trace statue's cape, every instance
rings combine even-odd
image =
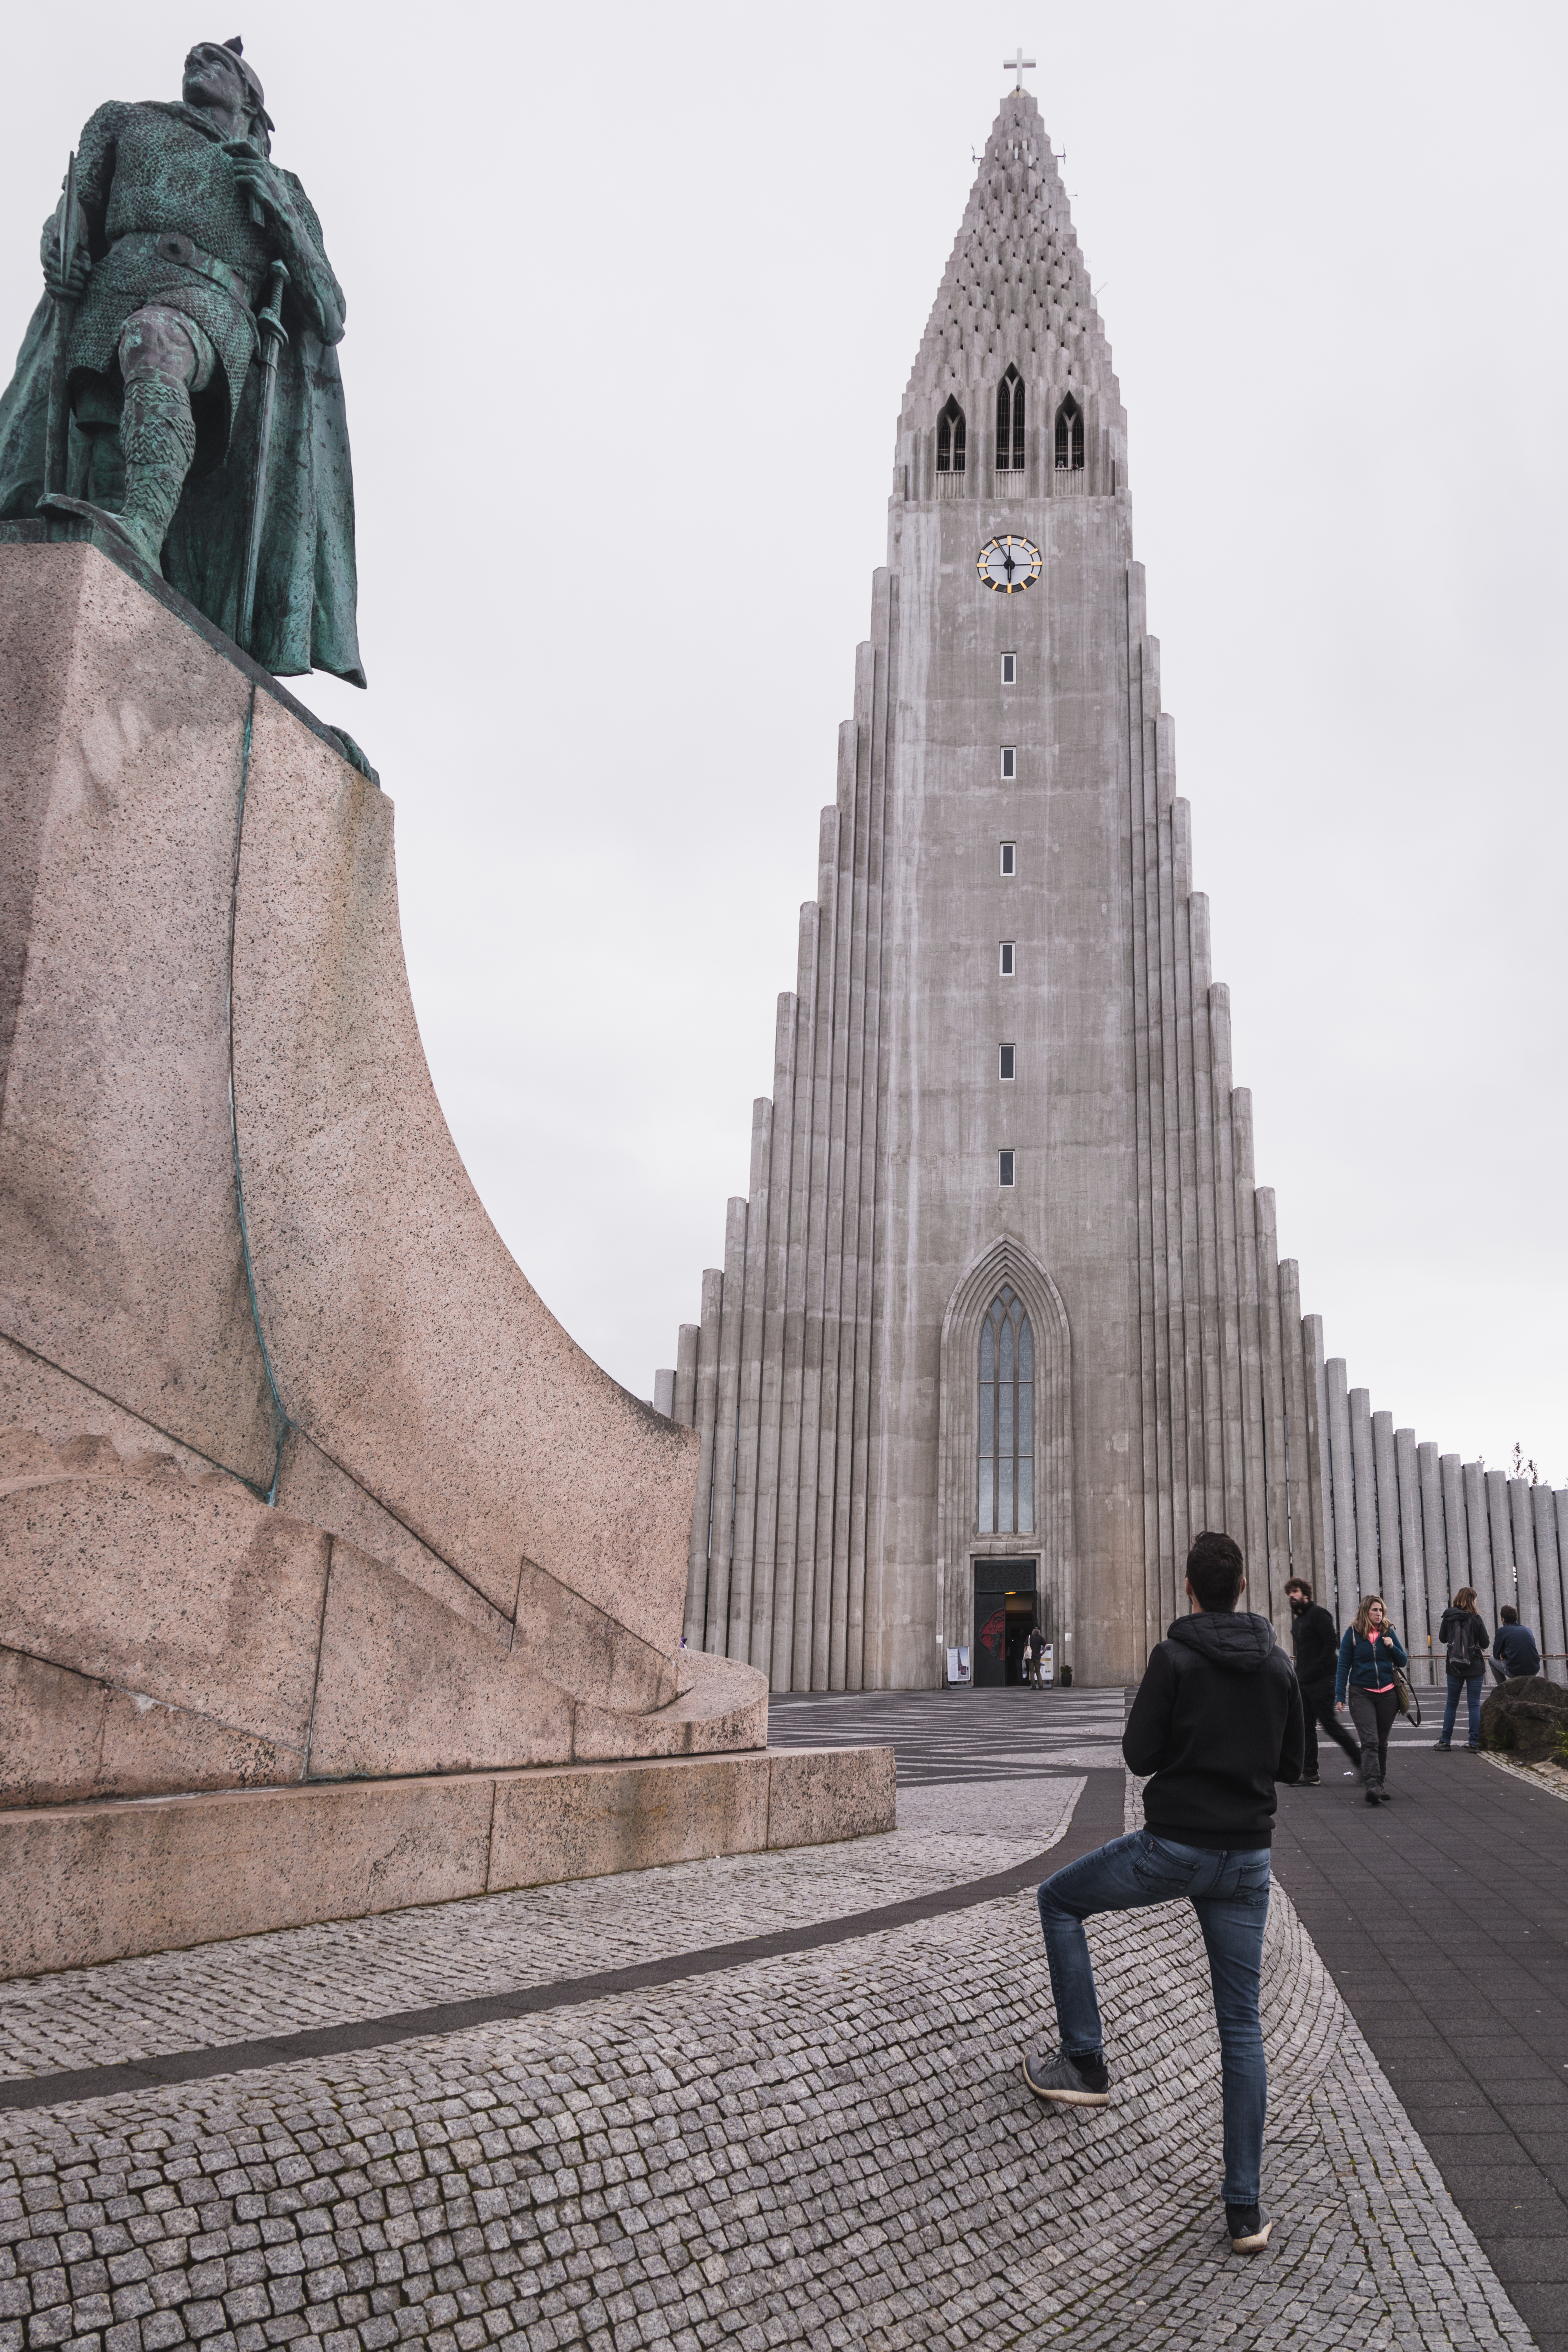
[[[337,356],[287,304],[284,314],[290,339],[279,359],[252,645],[247,650],[276,677],[299,676],[316,668],[365,685],[357,640],[353,499],[345,405]],[[163,551],[167,581],[231,637],[237,635],[259,415],[261,368],[249,367],[224,465],[187,481]],[[0,398],[0,520],[33,516],[42,493],[52,343],[52,304],[46,294],[29,322],[11,382]]]

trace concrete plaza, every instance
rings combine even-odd
[[[1044,2113],[1018,2080],[1019,2047],[1052,2027],[1031,1884],[1136,1815],[1119,1758],[1121,1694],[1005,1692],[774,1701],[775,1743],[890,1738],[900,1750],[900,1828],[852,1845],[722,1859],[302,1929],[0,1988],[0,2351],[252,2352],[315,2336],[331,2352],[427,2341],[434,2352],[774,2344],[1173,2347],[1562,2346],[1545,2250],[1567,2116],[1561,1933],[1548,1916],[1568,1843],[1568,1806],[1478,1759],[1401,1749],[1386,1813],[1369,1813],[1347,1783],[1284,1793],[1264,1992],[1272,2086],[1265,2197],[1278,2227],[1261,2261],[1230,2255],[1218,2204],[1218,2066],[1200,1940],[1184,1906],[1101,1923],[1093,1935],[1119,2100],[1109,2111]],[[1484,1885],[1487,1867],[1513,1874],[1512,1909]]]

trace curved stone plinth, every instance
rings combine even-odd
[[[62,1441],[91,1428],[128,1444],[172,1442],[391,1566],[456,1617],[544,1659],[617,1711],[667,1705],[674,1696],[696,1440],[625,1392],[578,1349],[538,1299],[487,1219],[446,1129],[426,1067],[401,956],[390,803],[282,690],[86,545],[0,548],[0,816],[8,850],[0,879],[0,1399],[2,1415]]]

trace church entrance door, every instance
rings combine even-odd
[[[1024,1683],[1024,1645],[1037,1617],[1037,1562],[1035,1559],[974,1559],[973,1673],[975,1687],[1015,1685]]]

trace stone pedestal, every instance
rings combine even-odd
[[[679,1651],[698,1439],[619,1389],[557,1325],[506,1251],[467,1179],[428,1080],[402,960],[389,801],[291,697],[179,607],[85,545],[0,547],[0,1861],[16,1924],[0,1948],[0,1972],[59,1966],[309,1919],[770,1842],[798,1813],[774,1797],[763,1677]],[[891,1825],[889,1765],[868,1755],[821,1783],[807,1837]],[[609,1785],[584,1765],[661,1759]]]

